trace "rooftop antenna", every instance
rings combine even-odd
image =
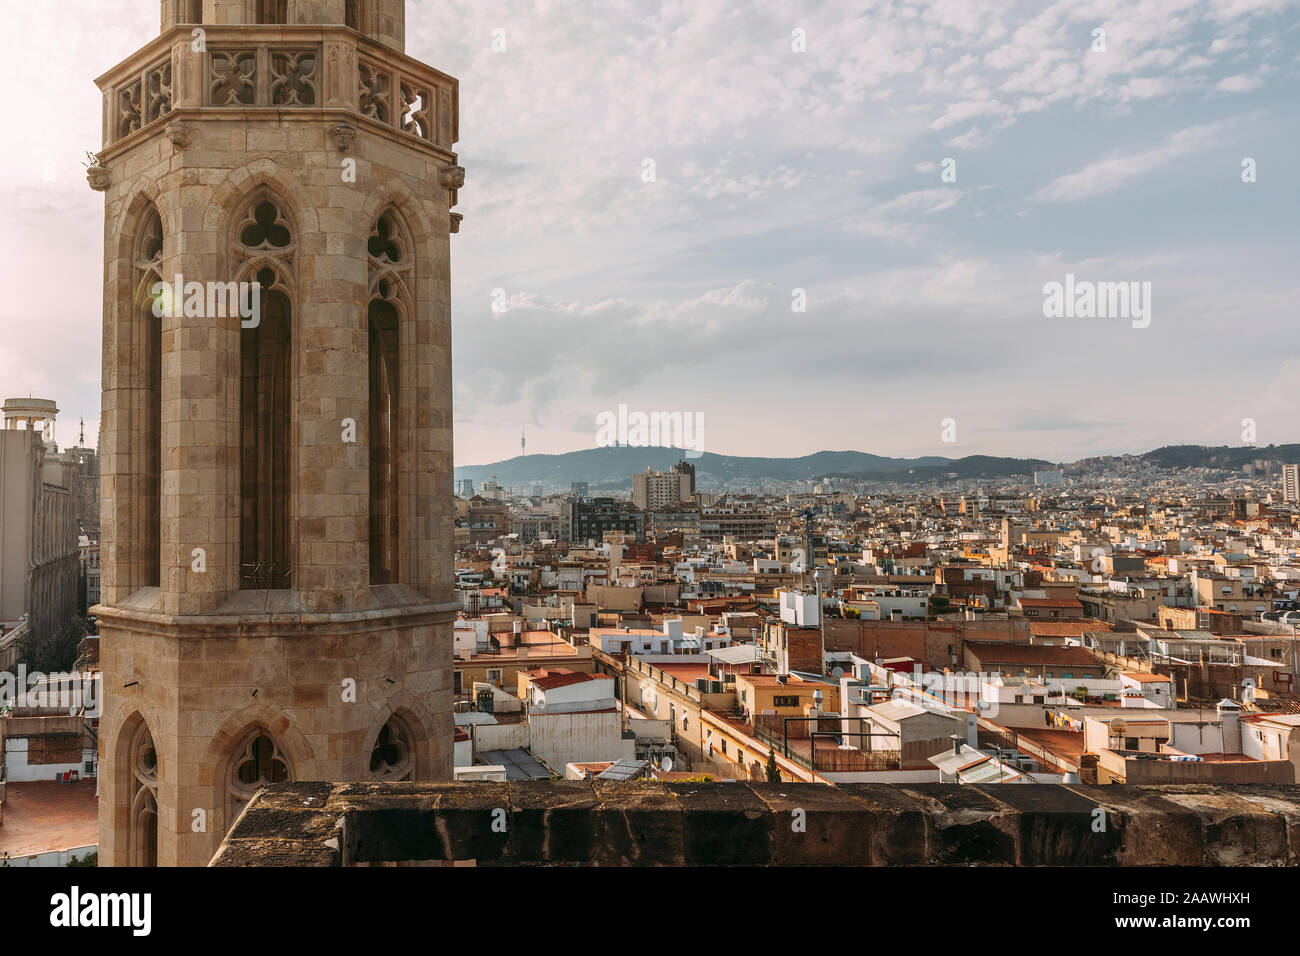
[[[85,448],[84,417],[79,420],[80,422],[80,429],[79,446]]]

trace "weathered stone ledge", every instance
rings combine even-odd
[[[213,859],[212,866],[343,866],[361,863],[473,860],[479,865],[775,865],[858,865],[1291,866],[1300,858],[1300,785],[1176,786],[865,784],[671,783],[528,781],[504,783],[293,783],[268,786],[249,803]]]

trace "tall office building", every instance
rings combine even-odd
[[[1285,501],[1289,503],[1300,503],[1300,464],[1285,464],[1283,468],[1283,496]]]
[[[10,636],[0,654],[0,670],[7,670],[17,662],[19,628],[25,616],[32,637],[42,640],[55,635],[75,615],[78,577],[78,540],[77,505],[79,486],[78,458],[59,451],[55,442],[56,402],[39,398],[9,398],[3,403],[3,427],[0,431],[0,624]]]

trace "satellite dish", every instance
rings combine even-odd
[[[843,677],[844,671],[842,667],[837,666],[832,669],[831,676],[837,680]]]
[[[671,757],[665,757],[662,762],[661,767],[664,772],[671,772],[673,767],[673,761]]]
[[[1121,718],[1116,718],[1110,721],[1109,726],[1112,736],[1126,736],[1128,728],[1126,721]]]

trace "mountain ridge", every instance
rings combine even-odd
[[[587,482],[590,488],[614,490],[631,488],[633,475],[645,471],[647,467],[665,471],[682,459],[696,466],[698,487],[708,487],[732,482],[791,481],[825,477],[837,477],[867,480],[925,480],[953,472],[960,477],[1003,476],[1045,468],[1050,463],[1039,459],[1019,459],[973,456],[957,459],[935,456],[896,458],[855,451],[822,451],[794,458],[775,458],[723,455],[707,452],[688,459],[685,450],[661,446],[645,447],[610,446],[551,455],[531,454],[484,465],[458,467],[453,470],[456,481],[470,479],[477,485],[492,476],[504,486],[541,482],[545,488],[567,487],[574,482]]]
[[[541,484],[545,490],[566,490],[574,482],[587,482],[590,490],[630,490],[633,476],[650,468],[666,471],[681,459],[696,465],[698,488],[717,487],[732,482],[759,484],[763,481],[796,481],[830,477],[907,483],[937,480],[953,474],[957,478],[1004,478],[1059,467],[1044,459],[972,455],[955,458],[940,456],[898,458],[851,450],[826,450],[791,458],[725,455],[708,452],[687,459],[688,450],[663,446],[633,447],[615,445],[555,454],[530,454],[483,465],[460,466],[454,469],[455,480],[471,479],[477,486],[493,475],[502,486]],[[1233,471],[1258,459],[1300,462],[1300,444],[1257,446],[1211,446],[1183,444],[1163,446],[1137,455],[1095,456],[1060,465],[1066,469],[1115,460],[1136,460],[1165,469],[1201,467]]]

